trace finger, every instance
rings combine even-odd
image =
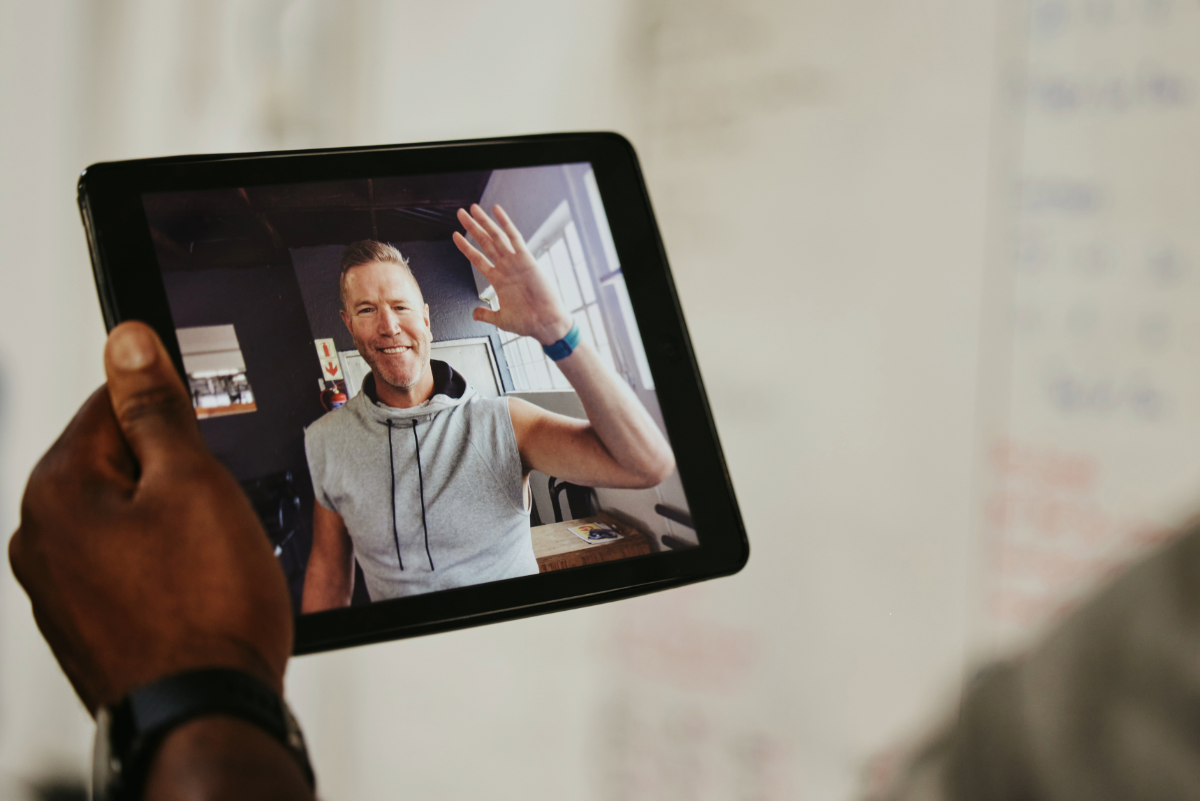
[[[497,247],[502,247],[509,252],[516,252],[512,244],[504,232],[478,204],[472,204],[471,209],[471,215],[478,223],[486,229],[488,233],[497,244]]]
[[[519,251],[525,249],[526,244],[524,238],[511,219],[499,204],[493,205],[493,211],[498,222],[515,249]]]
[[[490,260],[468,242],[464,236],[458,232],[454,232],[452,238],[457,247],[480,272],[486,274],[495,267]]]
[[[55,625],[55,618],[60,616],[48,613],[36,602],[31,606],[35,622],[77,695],[89,713],[94,717],[100,705],[99,696],[105,693],[96,686],[98,678],[94,669],[89,669],[87,658],[81,659],[77,650],[77,646],[73,647],[72,638]],[[119,699],[113,698],[106,698],[111,702]]]
[[[36,466],[31,477],[36,476],[43,480],[65,474],[78,478],[95,475],[111,480],[136,478],[138,466],[116,422],[106,386],[101,386],[85,401],[59,437]]]
[[[22,497],[21,506],[22,519],[61,510],[64,498],[80,499],[129,498],[137,487],[138,465],[118,427],[112,411],[106,387],[101,386],[83,405],[63,432],[33,468]],[[49,533],[58,533],[52,528]]]
[[[493,263],[499,256],[495,243],[489,233],[469,214],[464,209],[459,209],[457,213],[459,221],[470,236],[474,238],[480,249]]]
[[[486,323],[499,327],[499,313],[490,309],[482,307],[478,307],[473,310],[472,316],[475,321]]]
[[[89,676],[89,671],[79,669],[78,655],[60,626],[55,625],[55,620],[62,618],[62,601],[59,594],[45,591],[55,583],[49,575],[54,566],[47,558],[47,550],[30,541],[31,535],[24,525],[11,538],[8,550],[10,564],[17,581],[30,597],[31,609],[35,622],[50,646],[64,672],[89,711],[94,714],[93,694],[88,691],[79,678]]]
[[[76,510],[88,508],[91,523],[98,524],[108,501],[129,499],[136,489],[138,466],[116,423],[106,388],[101,386],[83,405],[61,435],[34,467],[21,499],[21,524],[10,540],[8,552],[10,564],[19,582],[34,597],[34,589],[45,584],[45,553],[54,549],[53,543],[71,537],[70,515],[65,504]]]
[[[143,477],[175,461],[183,450],[204,449],[190,399],[164,347],[153,329],[141,322],[128,322],[117,326],[110,334],[104,351],[108,390],[117,424],[141,466]]]

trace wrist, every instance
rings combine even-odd
[[[93,797],[102,801],[135,801],[140,798],[163,746],[177,733],[212,732],[213,724],[200,722],[230,718],[276,742],[273,751],[282,751],[311,788],[313,781],[302,733],[280,695],[253,676],[238,670],[217,668],[190,671],[169,676],[133,690],[117,704],[99,709],[93,768]],[[208,758],[213,754],[197,754],[196,759]]]
[[[544,347],[548,347],[562,339],[570,331],[574,324],[574,320],[569,315],[563,314],[553,321],[542,326],[533,337]]]
[[[581,330],[577,324],[573,324],[569,330],[562,338],[551,345],[543,347],[543,353],[553,361],[557,363],[571,356],[581,344],[582,338]]]
[[[167,734],[149,768],[143,795],[144,801],[179,797],[181,788],[186,788],[191,797],[203,799],[308,799],[313,797],[305,775],[299,764],[279,742],[261,729],[240,719],[223,715],[211,715],[190,721]]]

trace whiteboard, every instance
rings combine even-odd
[[[1002,261],[1009,289],[1001,348],[992,351],[983,369],[1005,376],[1004,408],[985,437],[982,548],[985,579],[978,636],[999,649],[1019,644],[1076,605],[1098,582],[1170,535],[1172,529],[1200,505],[1200,225],[1200,160],[1194,155],[1200,138],[1200,4],[1157,0],[1142,2],[1045,0],[1030,4],[1024,57],[1009,73],[1003,112],[1012,116],[1017,157],[1007,189],[1010,203],[996,221],[1005,233]]]
[[[486,337],[478,337],[434,342],[431,347],[431,357],[445,362],[466,378],[467,382],[484,398],[494,398],[502,395],[502,385],[490,339]]]
[[[348,396],[353,399],[361,390],[363,381],[371,371],[370,366],[357,350],[350,350],[346,351],[339,351],[338,355],[343,375],[347,385]]]

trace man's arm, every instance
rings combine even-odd
[[[112,331],[105,352],[107,384],[91,396],[33,471],[22,501],[20,526],[8,545],[13,572],[30,597],[34,619],[88,711],[114,704],[135,688],[169,675],[200,668],[223,667],[250,673],[282,695],[284,670],[292,649],[293,623],[286,582],[259,521],[234,477],[212,456],[201,437],[189,397],[155,333],[142,323],[124,323]],[[313,799],[300,767],[280,742],[244,723],[205,716],[170,733],[152,763],[144,799]]]
[[[354,575],[352,543],[343,519],[339,514],[326,508],[318,501],[314,501],[313,537],[312,548],[306,571],[304,588],[301,607],[303,614],[348,606],[351,602]]]
[[[552,413],[519,398],[508,398],[510,414],[524,466],[578,484],[597,487],[637,488],[653,487],[664,481],[674,467],[673,456],[661,434],[631,390],[602,363],[597,353],[589,345],[583,345],[557,364],[578,394],[588,419],[580,420]]]
[[[674,470],[674,458],[669,445],[631,389],[606,367],[590,345],[584,344],[557,364],[584,404],[587,422],[551,413],[519,399],[509,398],[509,407],[520,452],[526,469],[535,469],[582,485],[632,488],[651,487],[660,483]],[[474,318],[514,333],[533,337],[546,347],[566,336],[574,320],[565,312],[514,224],[499,206],[494,207],[495,222],[476,204],[469,212],[459,209],[458,218],[483,251],[474,247],[461,234],[455,233],[454,243],[495,288],[500,305],[499,311],[476,308]]]

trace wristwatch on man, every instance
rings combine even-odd
[[[241,671],[222,668],[209,668],[174,674],[134,689],[116,705],[101,708],[96,715],[97,729],[93,758],[92,798],[96,801],[136,801],[140,799],[149,766],[155,753],[167,734],[179,726],[202,716],[221,715],[235,717],[257,725],[285,746],[299,764],[310,786],[315,789],[315,780],[301,731],[284,700],[259,680]]]
[[[582,336],[578,323],[574,323],[564,337],[549,345],[542,346],[544,353],[554,361],[560,361],[571,355],[579,346]]]

